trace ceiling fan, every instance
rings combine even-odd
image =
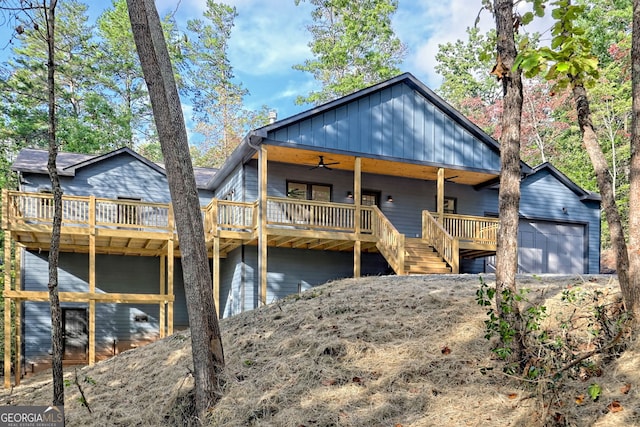
[[[316,169],[319,168],[330,170],[332,170],[332,168],[328,166],[339,164],[341,162],[335,162],[325,163],[324,160],[324,156],[318,156],[319,160],[318,164],[310,168],[310,170]]]

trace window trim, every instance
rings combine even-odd
[[[286,182],[285,193],[285,197],[289,198],[289,184],[300,184],[306,186],[306,194],[305,199],[298,199],[301,200],[315,200],[311,198],[313,194],[313,186],[318,186],[327,187],[329,190],[329,202],[333,202],[333,184],[322,183],[318,182],[313,182],[298,180],[291,180],[287,179]]]

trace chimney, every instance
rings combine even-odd
[[[270,124],[274,123],[277,119],[277,112],[274,110],[270,110],[268,114],[269,124]]]

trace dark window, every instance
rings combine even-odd
[[[287,182],[287,197],[304,200],[331,201],[331,192],[332,188],[330,185],[298,182],[289,181],[291,182]]]
[[[367,190],[363,190],[362,193],[362,197],[361,204],[365,206],[380,206],[380,192],[373,191]]]
[[[453,197],[444,197],[444,213],[447,214],[456,214],[457,212],[457,198]],[[437,205],[437,195],[436,197],[436,207]]]

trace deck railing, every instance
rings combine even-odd
[[[212,232],[215,230],[224,230],[244,232],[251,232],[255,230],[257,225],[257,202],[251,203],[213,199],[204,210],[205,214],[205,232]]]
[[[451,214],[444,214],[442,224],[443,228],[451,235],[457,237],[462,241],[466,241],[481,244],[496,244],[497,240],[497,231],[499,223],[499,218],[492,218]],[[437,214],[432,214],[433,218],[437,221],[439,217]]]
[[[405,238],[404,234],[399,233],[393,225],[380,210],[380,209],[374,206],[372,210],[373,214],[372,219],[373,230],[372,228],[373,235],[377,237],[378,241],[377,247],[397,274],[404,275],[405,253]]]
[[[354,215],[355,209],[354,205],[295,199],[289,198],[280,198],[270,197],[267,201],[267,221],[268,225],[302,227],[312,229],[319,229],[335,231],[347,231],[352,232],[354,229]]]
[[[451,267],[452,273],[457,274],[459,271],[459,238],[450,233],[433,217],[429,211],[423,211],[423,217],[422,221],[423,229],[422,233],[424,238],[430,246],[433,246],[439,254]]]
[[[114,228],[157,231],[166,231],[170,228],[169,221],[169,204],[126,200],[122,200],[62,195],[62,226],[89,227],[91,220],[91,212],[95,212],[95,226],[99,228]],[[49,193],[24,193],[11,191],[6,193],[8,198],[8,216],[13,220],[36,225],[52,223],[54,214],[53,195]]]

